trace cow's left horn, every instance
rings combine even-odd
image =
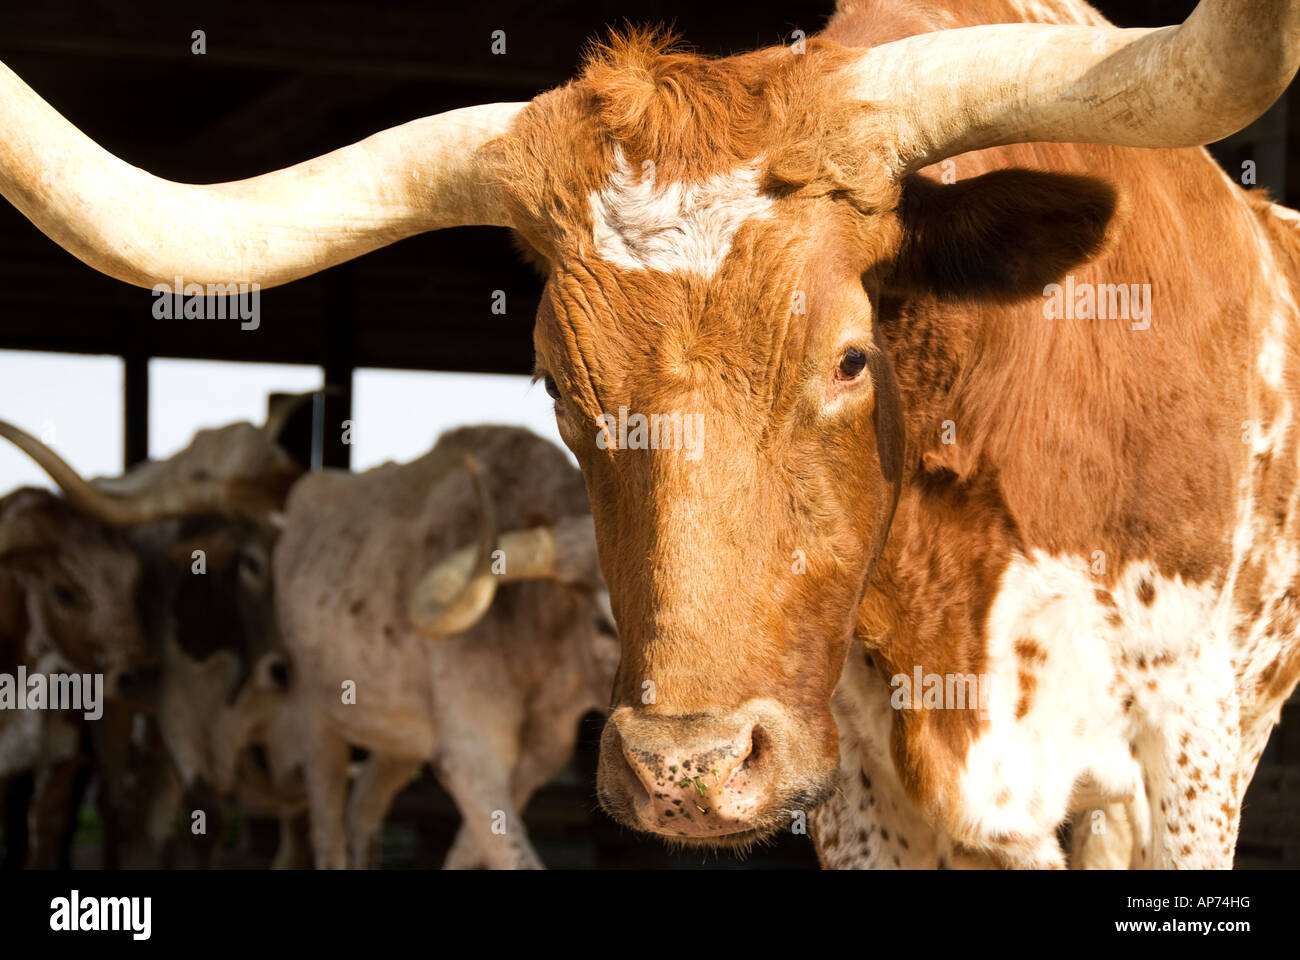
[[[415,234],[460,225],[509,225],[481,148],[505,132],[525,103],[501,103],[469,107],[415,120],[295,166],[243,181],[208,185],[181,184],[160,179],[109,154],[74,127],[4,65],[0,63],[0,192],[49,237],[95,269],[129,283],[147,287],[176,282],[207,284],[255,283],[265,288],[307,276]]]
[[[87,481],[57,453],[37,439],[14,425],[0,420],[0,436],[8,440],[34,460],[57,484],[69,502],[82,511],[111,526],[128,527],[170,518],[204,513],[240,515],[261,523],[278,508],[280,504],[254,483],[237,478],[174,485],[128,497],[108,494]]]
[[[1203,145],[1225,137],[1251,123],[1285,91],[1300,64],[1300,2],[1292,0],[1203,0],[1182,25],[1155,30],[1033,24],[999,24],[925,33],[872,48],[855,60],[846,85],[851,99],[877,103],[895,154],[887,159],[898,177],[962,152],[994,146],[1035,141],[1100,143],[1123,146],[1167,148]]]

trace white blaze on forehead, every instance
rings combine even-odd
[[[696,273],[708,278],[716,273],[730,251],[736,233],[747,220],[769,218],[774,201],[759,189],[759,165],[757,161],[699,183],[673,183],[657,186],[649,168],[644,176],[632,168],[619,148],[616,152],[617,168],[606,187],[589,195],[593,224],[593,237],[598,254],[606,261],[624,269]]]

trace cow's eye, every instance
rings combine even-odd
[[[865,368],[867,361],[865,352],[856,348],[848,348],[841,359],[837,372],[837,379],[844,380],[851,380],[856,378]]]
[[[53,588],[54,597],[59,604],[65,607],[74,608],[80,605],[81,598],[79,592],[73,588],[63,583],[56,583]]]
[[[553,376],[547,374],[544,378],[545,389],[549,396],[555,400],[561,400],[561,394],[557,384]]]
[[[261,558],[250,552],[245,551],[240,553],[239,560],[239,566],[241,571],[248,576],[254,579],[260,579],[264,572],[264,568]]]

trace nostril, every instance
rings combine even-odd
[[[629,784],[630,799],[637,805],[648,803],[650,799],[649,787],[644,781],[642,774],[643,766],[637,763],[630,753],[630,749],[626,741],[620,735],[620,749],[619,756],[622,768],[620,772]]]
[[[752,777],[761,766],[767,751],[767,735],[761,726],[756,725],[752,729],[750,735],[750,744],[748,752],[745,756],[740,767],[740,772]]]

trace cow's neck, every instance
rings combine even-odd
[[[1268,550],[1273,524],[1292,514],[1297,458],[1287,397],[1298,390],[1296,348],[1284,333],[1296,323],[1296,305],[1285,293],[1295,281],[1295,263],[1279,252],[1296,249],[1294,214],[1272,213],[1231,186],[1201,151],[1106,157],[1126,205],[1141,202],[1146,219],[1127,214],[1107,255],[1075,271],[1075,283],[1150,282],[1160,300],[1150,330],[1116,319],[1048,328],[1039,303],[973,306],[919,301],[881,305],[882,324],[903,397],[908,441],[908,474],[889,541],[860,614],[859,636],[871,660],[849,660],[835,703],[842,741],[844,792],[817,820],[823,860],[862,865],[955,864],[960,858],[937,824],[955,818],[956,777],[966,763],[968,744],[988,733],[973,711],[901,712],[888,708],[888,677],[916,668],[942,675],[1005,671],[1016,687],[1016,659],[1062,661],[1061,634],[1092,624],[1119,672],[1130,654],[1139,665],[1184,657],[1206,624],[1239,646],[1222,671],[1261,678],[1239,704],[1247,749],[1239,782],[1243,786],[1300,664],[1279,658],[1296,550]],[[987,152],[970,174],[1008,162],[1079,170],[1089,148],[1035,146]],[[1105,771],[1113,791],[1140,790],[1140,771],[1121,755]],[[1190,239],[1230,236],[1242,242],[1180,249]],[[1252,626],[1250,611],[1276,607],[1283,613]],[[1075,675],[1076,682],[1105,689],[1110,679]],[[1242,263],[1240,247],[1258,246],[1259,258]],[[995,608],[1004,634],[990,633]],[[1133,417],[1134,407],[1168,414]],[[1021,585],[1008,594],[1007,577]]]

